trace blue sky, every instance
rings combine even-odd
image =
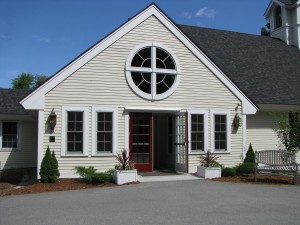
[[[123,23],[154,1],[175,23],[192,25],[255,34],[260,34],[260,27],[265,25],[264,12],[270,0],[171,0],[111,0],[107,1],[93,0],[0,0],[0,87],[5,88],[11,87],[11,80],[23,72],[37,74],[52,75],[88,48]]]

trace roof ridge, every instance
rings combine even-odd
[[[268,37],[269,39],[269,36],[265,36],[256,34],[246,33],[238,31],[225,30],[221,29],[214,28],[202,27],[197,26],[193,25],[179,24],[176,25],[180,27],[181,26],[191,27],[200,29],[204,29],[211,30],[220,31],[228,33],[236,33],[246,35],[250,35],[260,37]]]

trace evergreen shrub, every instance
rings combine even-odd
[[[43,158],[39,174],[40,174],[41,180],[41,182],[46,183],[55,183],[59,177],[60,175],[58,168],[58,163],[56,159],[54,151],[51,153],[49,146],[48,145],[44,158]]]
[[[251,144],[250,142],[249,148],[246,154],[246,156],[244,160],[244,163],[255,163],[255,155]]]

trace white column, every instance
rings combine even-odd
[[[37,178],[40,179],[39,171],[40,171],[41,164],[43,157],[43,140],[45,127],[44,122],[44,110],[39,110],[38,113],[38,141],[37,158]]]
[[[243,150],[242,155],[243,153],[243,158],[244,160],[246,155],[247,149],[247,126],[246,115],[242,115],[242,119],[243,133]]]

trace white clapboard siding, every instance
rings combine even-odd
[[[277,119],[283,114],[277,114],[277,117],[273,114],[269,112],[259,112],[254,115],[251,115],[247,116],[247,146],[249,146],[251,142],[254,151],[269,150],[275,150],[281,148],[280,140],[279,139],[275,131],[274,130],[276,117]]]
[[[251,143],[254,151],[285,149],[282,145],[278,136],[274,130],[275,126],[275,121],[279,121],[283,117],[287,117],[287,113],[279,113],[263,112],[259,112],[254,115],[247,116],[247,147]],[[299,151],[296,155],[296,159],[300,164],[300,154]]]
[[[235,114],[235,108],[240,101],[222,84],[210,70],[206,67],[165,27],[153,16],[152,16],[118,40],[79,69],[73,74],[45,95],[45,121],[53,108],[57,115],[57,124],[55,129],[56,143],[49,143],[49,134],[47,131],[44,138],[44,151],[48,144],[51,149],[55,150],[59,162],[60,172],[67,174],[72,173],[74,166],[82,165],[85,166],[93,166],[102,171],[112,168],[116,162],[114,157],[60,157],[61,141],[61,110],[62,106],[84,106],[88,107],[97,106],[109,106],[118,108],[118,150],[124,148],[125,139],[124,134],[124,107],[128,106],[145,107],[177,107],[183,109],[213,109],[226,110],[231,112],[231,123]],[[177,56],[181,69],[181,80],[177,89],[171,96],[163,100],[157,101],[151,101],[142,99],[133,92],[128,85],[125,76],[125,63],[128,56],[132,49],[141,44],[150,41],[158,42],[169,48]],[[231,153],[223,156],[221,160],[231,165],[239,163],[242,150],[242,128],[240,128],[236,134],[232,134]],[[91,107],[89,113],[89,144],[88,142],[89,155],[91,155]],[[194,167],[196,164],[195,160],[196,156],[190,156],[190,167]],[[239,108],[239,114],[242,110]]]
[[[17,151],[0,151],[0,155],[1,169],[19,168],[23,168],[36,167],[37,163],[37,122],[32,120],[28,121],[27,120],[25,121],[21,121],[22,126],[21,143],[21,150]]]

